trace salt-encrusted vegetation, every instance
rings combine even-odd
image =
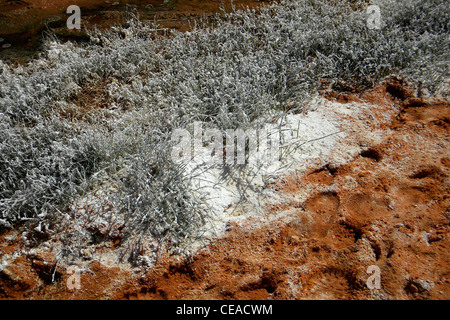
[[[43,56],[24,67],[11,67],[0,60],[0,224],[5,227],[31,220],[36,223],[46,221],[56,226],[63,220],[71,220],[71,203],[101,189],[108,182],[104,196],[113,205],[106,223],[123,225],[124,235],[140,237],[148,235],[160,240],[171,239],[172,243],[180,243],[195,233],[208,217],[201,190],[193,190],[182,166],[171,162],[170,144],[171,132],[177,128],[186,128],[195,121],[202,121],[220,129],[247,128],[257,121],[288,112],[299,112],[318,91],[319,85],[326,83],[335,90],[368,88],[390,74],[397,74],[411,80],[426,93],[447,95],[445,82],[448,77],[449,46],[448,29],[450,10],[445,0],[378,1],[382,22],[381,29],[368,29],[365,1],[351,5],[346,1],[300,0],[286,1],[254,11],[236,11],[212,24],[201,25],[186,33],[163,31],[154,25],[142,23],[132,17],[126,25],[104,32],[92,31],[89,43],[62,43],[55,39],[48,38]]]

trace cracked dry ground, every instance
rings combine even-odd
[[[95,275],[88,273],[82,275],[82,290],[70,291],[65,286],[68,275],[62,270],[57,273],[57,281],[52,284],[50,280],[55,264],[51,255],[20,256],[0,276],[0,298],[105,299],[450,299],[449,268],[449,178],[450,169],[449,146],[449,104],[442,100],[417,98],[404,82],[394,79],[387,83],[363,94],[334,94],[327,98],[347,104],[369,102],[374,111],[358,122],[350,117],[342,124],[355,135],[345,137],[363,145],[362,151],[344,164],[327,164],[312,168],[306,173],[282,177],[270,186],[280,195],[278,203],[267,204],[267,215],[265,219],[251,218],[239,223],[232,223],[225,234],[188,259],[167,256],[160,258],[154,268],[138,273],[117,267],[109,268],[96,261],[91,262],[90,269]],[[369,290],[366,285],[369,265],[377,265],[381,271],[381,288]],[[20,246],[20,236],[6,242],[7,233],[3,233],[0,245],[2,254]],[[382,133],[380,138],[368,143],[368,128]],[[307,197],[299,201],[295,195],[304,190],[309,190]],[[269,220],[281,212],[286,212],[278,218]]]

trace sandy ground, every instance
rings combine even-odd
[[[188,257],[164,254],[148,268],[129,268],[97,259],[88,259],[80,277],[81,288],[72,290],[67,287],[67,266],[57,264],[54,253],[50,250],[25,248],[21,230],[4,231],[0,238],[0,298],[7,299],[450,299],[449,226],[450,217],[449,184],[450,164],[449,125],[450,117],[448,101],[429,97],[421,97],[401,80],[393,78],[374,89],[360,94],[323,93],[327,98],[320,108],[308,113],[325,112],[344,133],[327,157],[323,157],[302,170],[281,176],[266,187],[272,194],[263,205],[264,214],[227,222],[224,233]],[[368,289],[368,267],[374,265],[380,269],[381,285],[379,289]],[[106,255],[114,250],[117,241],[107,241],[97,248],[99,256]]]

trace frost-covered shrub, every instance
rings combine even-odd
[[[91,31],[91,42],[82,44],[64,43],[49,38],[43,56],[24,67],[13,68],[0,62],[0,220],[8,222],[35,219],[61,211],[72,199],[97,187],[98,172],[105,172],[120,185],[115,204],[116,213],[127,221],[125,233],[145,234],[164,239],[172,237],[178,241],[193,233],[205,218],[205,209],[201,205],[201,196],[191,190],[183,169],[170,161],[167,140],[174,129],[185,128],[195,121],[204,121],[219,129],[247,128],[255,121],[279,114],[294,102],[300,110],[318,90],[319,85],[324,78],[337,90],[341,88],[365,88],[393,73],[402,75],[433,92],[447,93],[443,90],[448,74],[448,26],[449,8],[445,0],[374,1],[381,8],[382,28],[370,30],[367,26],[367,1],[353,1],[297,0],[264,7],[258,11],[236,11],[216,20],[213,26],[204,23],[185,33],[163,31],[155,25],[140,22],[134,17],[124,26],[111,28],[107,31]],[[92,85],[97,88],[94,92],[105,97],[101,106],[88,95],[80,100]],[[87,110],[83,116],[74,116],[77,107]],[[115,173],[125,168],[126,176],[119,179]]]

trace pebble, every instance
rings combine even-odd
[[[419,291],[417,287],[413,284],[410,284],[409,287],[409,291],[414,294],[415,293],[417,293]]]
[[[11,46],[12,45],[8,43],[4,43],[6,44],[3,44],[2,48],[7,49],[5,48],[10,48]]]
[[[2,38],[0,38],[0,42],[3,42],[5,40]]]
[[[120,4],[120,2],[116,2],[112,3],[112,6],[116,6]]]
[[[435,283],[434,282],[429,280],[424,280],[420,279],[416,281],[416,285],[421,289],[427,291],[428,291],[432,290],[435,285]]]
[[[109,1],[104,1],[104,3],[109,4],[111,2]]]

